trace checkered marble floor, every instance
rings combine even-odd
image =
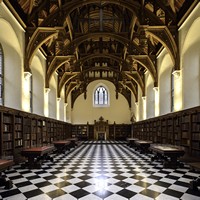
[[[189,167],[185,165],[183,168],[173,169],[163,169],[161,163],[157,162],[151,162],[151,155],[143,155],[133,149],[128,147],[125,143],[121,142],[104,141],[102,142],[86,142],[70,152],[58,155],[54,154],[54,162],[47,161],[43,164],[41,169],[23,169],[20,165],[16,165],[4,173],[14,184],[12,189],[8,190],[0,188],[0,199],[15,200],[47,200],[51,199],[60,200],[102,200],[149,200],[153,199],[160,200],[174,200],[178,199],[187,200],[200,200],[200,192],[195,192],[189,189],[189,182],[200,175],[200,173],[195,173],[189,170]]]

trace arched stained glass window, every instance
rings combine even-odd
[[[3,105],[4,103],[4,71],[3,56],[3,49],[0,43],[0,105]]]
[[[94,104],[97,105],[101,106],[106,105],[108,105],[108,93],[107,89],[103,86],[98,86],[100,87],[97,87],[94,93]]]

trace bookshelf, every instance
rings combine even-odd
[[[191,151],[193,155],[194,153],[194,155],[199,157],[200,155],[200,112],[195,112],[191,114],[191,139],[190,137],[191,141]]]
[[[14,119],[14,151],[13,153],[15,158],[19,158],[20,157],[21,151],[23,148],[23,117],[21,116],[16,116],[15,114]]]
[[[47,145],[50,144],[50,139],[49,135],[47,131],[47,125],[46,120],[42,120],[42,143],[43,145]]]
[[[109,125],[109,138],[110,140],[114,140],[115,138],[115,125],[113,124],[114,125]]]
[[[54,141],[54,125],[53,121],[46,121],[46,123],[45,124],[48,135],[48,142],[51,143]]]
[[[24,124],[23,122],[24,126],[23,124],[23,142],[24,142],[23,146],[26,148],[30,148],[31,146],[31,118],[27,117],[24,117],[23,120]]]
[[[186,113],[183,113],[182,117],[181,118],[181,146],[183,146],[189,150],[190,142],[190,138],[191,130],[190,132],[191,119],[191,115]]]
[[[90,140],[94,140],[94,126],[89,124],[88,125],[88,139]]]
[[[133,137],[141,139],[145,139],[152,138],[153,143],[160,143],[176,145],[184,147],[186,153],[192,156],[200,156],[200,106],[164,115],[133,123]]]
[[[114,132],[115,138],[115,140],[126,140],[126,139],[131,132],[131,125],[127,124],[114,124],[115,128],[114,127],[115,133]]]
[[[13,129],[14,131],[13,125],[14,127],[13,120],[13,116],[12,114],[4,113],[3,114],[3,125],[2,142],[2,155],[5,156],[12,156],[13,154]]]
[[[37,144],[37,121],[34,117],[31,121],[31,147],[34,147],[39,146],[41,145]]]
[[[72,125],[72,137],[76,137],[80,140],[86,140],[88,139],[89,125],[87,124],[74,124],[76,125]],[[90,130],[90,137],[92,137],[91,132],[92,134],[91,128]]]
[[[61,121],[30,113],[2,106],[0,106],[0,157],[12,156],[17,164],[21,159],[22,161],[21,152],[22,149],[27,148],[41,146],[52,143],[55,140],[60,140],[71,137],[71,124]]]
[[[174,119],[174,145],[176,145],[180,146],[181,144],[181,117],[179,116],[175,116]]]

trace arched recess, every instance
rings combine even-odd
[[[154,85],[154,83],[152,78],[149,73],[148,75],[147,73],[146,78],[146,114],[147,118],[150,118],[155,116],[155,93],[153,89]]]
[[[101,116],[106,120],[108,120],[110,124],[114,123],[114,121],[117,123],[130,123],[130,110],[129,105],[126,99],[123,95],[119,94],[119,98],[117,99],[116,100],[115,88],[114,84],[109,81],[100,79],[102,80],[97,80],[90,83],[87,88],[87,99],[84,99],[84,97],[82,93],[76,100],[74,104],[74,106],[71,112],[72,112],[72,123],[77,123],[77,124],[90,122],[90,125],[94,123],[93,119],[97,119]],[[94,88],[100,83],[106,85],[106,86],[109,90],[110,94],[110,106],[108,107],[93,107],[93,96]]]
[[[16,34],[11,24],[2,18],[0,18],[0,28],[1,26],[0,35],[0,42],[2,46],[4,53],[4,99],[4,104],[5,106],[14,108],[18,109],[22,109],[22,103],[23,105],[22,96],[23,98],[22,89],[22,76],[23,72],[22,65],[23,67],[22,53],[23,51],[21,50],[20,43]],[[15,101],[12,100],[15,99]]]
[[[32,88],[33,112],[34,113],[41,115],[44,115],[44,84],[45,70],[44,61],[42,62],[40,57],[37,55],[35,56],[34,56],[31,64],[32,74]]]
[[[183,89],[183,108],[188,108],[200,105],[200,77],[199,79],[200,73],[200,37],[198,33],[197,35],[197,30],[199,29],[200,23],[200,17],[194,21],[189,30],[184,41],[182,54],[181,57],[182,61]]]
[[[173,66],[173,64],[170,56],[167,52],[163,57],[161,61],[161,63],[159,67],[159,79],[158,77],[159,98],[160,105],[159,107],[160,113],[158,114],[162,115],[171,112],[171,74]]]

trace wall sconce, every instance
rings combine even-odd
[[[138,106],[138,102],[135,102],[135,105]]]
[[[64,103],[64,106],[67,107],[68,105],[68,103]]]
[[[27,81],[32,75],[30,72],[24,72],[24,77]]]
[[[50,88],[45,88],[45,93],[48,94],[50,92]]]
[[[156,92],[158,92],[158,87],[153,87],[153,90]]]
[[[180,76],[180,70],[176,70],[171,73],[173,74],[175,78],[179,78]]]
[[[59,98],[58,96],[57,101],[60,102],[61,100],[60,96]]]
[[[146,96],[142,96],[142,99],[145,100],[146,100]]]

